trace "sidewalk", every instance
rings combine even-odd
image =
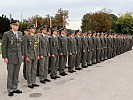
[[[19,94],[15,94],[14,97],[8,97],[7,91],[6,88],[6,83],[7,73],[5,64],[4,64],[2,58],[0,61],[1,66],[0,71],[0,100],[133,100],[133,50],[132,50],[116,57],[90,67],[72,74],[70,74],[61,78],[56,80],[52,80],[52,82],[45,84],[44,85],[40,83],[38,77],[36,82],[40,84],[40,87],[33,89],[31,89],[27,88],[26,82],[23,78],[22,73],[22,68],[21,66],[19,81],[19,86],[23,93],[18,95]]]

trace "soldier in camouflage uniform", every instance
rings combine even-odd
[[[82,68],[80,66],[81,58],[82,44],[81,38],[81,34],[79,30],[76,30],[75,33],[75,37],[77,50],[76,58],[75,65],[75,69],[77,70],[81,70]]]
[[[7,79],[7,84],[8,96],[13,96],[15,92],[16,93],[22,93],[22,91],[18,90],[18,80],[19,72],[22,61],[22,39],[23,37],[21,32],[19,30],[18,32],[19,26],[19,25],[18,21],[15,20],[11,22],[11,30],[8,31],[4,33],[2,40],[2,57],[4,60],[4,61],[7,65],[8,76]]]
[[[35,25],[31,25],[29,28],[29,34],[24,37],[24,54],[26,62],[26,75],[28,87],[31,88],[37,87],[40,85],[36,84],[36,79],[37,65],[37,61],[42,55],[41,56],[39,49],[40,51],[40,44],[39,40],[40,42],[40,37],[37,35],[35,33],[36,30]]]

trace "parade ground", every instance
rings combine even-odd
[[[69,74],[66,76],[64,76],[59,79],[55,80],[53,80],[49,83],[43,84],[39,83],[39,79],[37,77],[37,83],[41,86],[36,88],[32,89],[27,88],[26,80],[23,78],[22,71],[22,65],[20,70],[19,79],[19,89],[23,91],[23,93],[21,94],[16,94],[12,97],[8,97],[8,95],[6,87],[7,71],[6,66],[3,61],[4,60],[0,59],[0,100],[133,100],[133,50],[120,55],[119,55],[113,58],[100,63],[89,67],[71,74],[67,72]]]

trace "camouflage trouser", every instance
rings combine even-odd
[[[92,51],[88,51],[87,56],[87,64],[92,64]]]
[[[107,60],[107,48],[105,48],[104,51],[104,59]]]
[[[39,66],[40,64],[39,69],[39,76],[40,80],[48,79],[47,78],[48,72],[49,62],[49,58],[50,57],[46,56],[42,59],[40,59],[40,63]]]
[[[92,53],[92,63],[96,63],[96,50],[93,50]]]
[[[104,49],[101,49],[101,53],[100,60],[103,61],[104,59]]]
[[[8,62],[7,67],[8,72],[7,83],[7,88],[8,92],[12,92],[16,90],[17,90],[18,84],[18,79],[20,67],[21,64],[20,63],[16,64],[9,64]]]
[[[79,68],[80,67],[81,57],[81,53],[79,51],[76,55],[75,66],[75,68]]]
[[[50,57],[50,66],[51,72],[50,76],[53,77],[57,76],[58,67],[59,65],[59,57],[57,56],[53,56],[55,57]]]
[[[26,72],[27,84],[30,85],[35,84],[36,83],[36,79],[37,65],[37,59],[34,60],[26,61]]]
[[[83,67],[86,66],[87,66],[87,61],[86,63],[87,59],[87,52],[83,52],[82,55],[82,57],[81,62]]]
[[[64,56],[60,56],[59,59],[59,72],[60,74],[64,72],[67,61],[67,55],[62,55]]]
[[[100,48],[96,50],[96,61],[99,62],[100,62],[100,56],[101,52]]]
[[[75,65],[75,57],[77,56],[73,55],[69,55],[68,58],[68,71],[72,71],[74,69]]]

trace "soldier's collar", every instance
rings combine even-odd
[[[44,32],[43,34],[42,32],[42,36],[45,36]]]
[[[64,36],[66,35],[61,34],[61,36],[65,37]]]
[[[57,36],[53,34],[53,37],[57,37]]]
[[[14,32],[11,28],[10,32],[11,30],[12,34],[14,34],[18,33],[18,31]]]

